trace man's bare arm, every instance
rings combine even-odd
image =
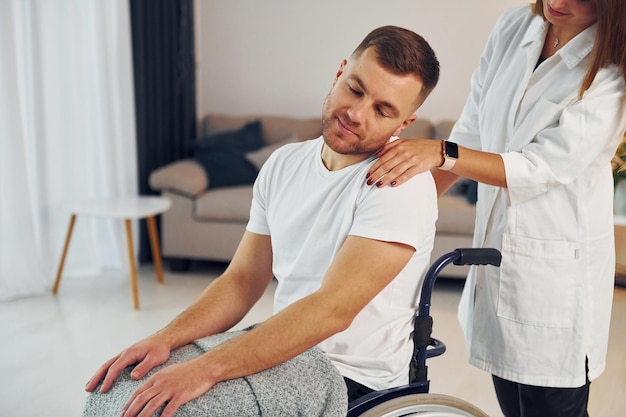
[[[325,275],[321,288],[314,293],[291,305],[253,330],[207,353],[204,358],[207,367],[212,367],[218,380],[234,378],[258,372],[284,362],[311,348],[331,336],[348,328],[355,317],[374,297],[394,279],[407,264],[414,252],[414,248],[402,244],[379,241],[360,237],[349,236]]]
[[[413,248],[406,245],[350,236],[327,271],[320,289],[314,293],[292,304],[254,329],[213,349],[206,353],[185,363],[173,365],[155,374],[132,395],[124,410],[126,417],[136,416],[140,412],[150,414],[167,402],[161,416],[170,417],[183,404],[196,398],[212,388],[218,382],[253,374],[287,361],[348,327],[354,318],[384,287],[388,285],[405,266],[414,252]]]
[[[172,348],[180,347],[200,338],[226,331],[241,321],[263,294],[273,277],[272,264],[271,237],[267,236],[246,232],[232,260],[224,273],[205,289],[196,302],[188,308],[165,328],[159,332],[167,341]]]
[[[107,392],[122,370],[128,366],[137,364],[130,375],[135,379],[141,379],[153,368],[165,362],[169,357],[171,350],[189,343],[197,339],[228,330],[242,319],[262,295],[273,276],[271,266],[272,258],[270,237],[246,232],[229,266],[223,274],[204,290],[196,302],[189,307],[162,330],[130,347],[111,359],[101,366],[86,385],[86,390],[90,392],[94,390],[100,381],[104,380],[100,391]]]

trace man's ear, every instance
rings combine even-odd
[[[414,114],[402,122],[401,126],[394,132],[392,136],[399,136],[400,133],[407,127],[416,120],[417,116]]]
[[[334,87],[339,78],[343,73],[345,70],[346,65],[347,67],[347,60],[344,59],[341,63],[339,68],[337,72],[334,80],[332,86]]]

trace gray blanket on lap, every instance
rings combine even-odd
[[[247,377],[222,382],[200,397],[180,407],[174,416],[249,417],[287,417],[304,416],[345,417],[347,410],[347,395],[344,380],[332,363],[316,347],[278,366]],[[173,351],[169,360],[164,364],[154,369],[142,380],[136,382],[130,378],[131,367],[126,368],[120,375],[109,392],[102,394],[97,389],[88,396],[82,417],[103,417],[118,416],[130,396],[151,375],[164,367],[191,359],[244,332],[238,331],[211,336]],[[155,415],[160,416],[161,409]]]

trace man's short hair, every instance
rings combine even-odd
[[[362,41],[353,52],[352,57],[357,58],[366,50],[371,47],[375,49],[379,64],[398,75],[415,75],[420,79],[423,85],[415,102],[418,108],[435,87],[439,79],[439,72],[440,66],[435,53],[426,40],[415,32],[396,26],[384,26],[373,30]]]

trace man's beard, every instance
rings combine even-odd
[[[357,154],[372,153],[372,151],[364,149],[360,146],[363,133],[358,130],[358,126],[352,121],[347,113],[338,114],[330,111],[330,96],[328,96],[324,103],[322,115],[322,133],[325,143],[334,151],[340,154],[351,155]],[[339,120],[345,126],[356,134],[352,141],[348,139],[344,139],[342,134],[338,130],[337,124],[340,124]]]
[[[325,144],[337,153],[345,155],[371,155],[381,149],[381,146],[375,147],[364,145],[363,140],[365,133],[361,131],[352,122],[347,114],[338,115],[334,114],[322,116],[322,133]],[[340,123],[335,120],[340,120],[346,127],[354,132],[357,136],[351,139],[345,139],[342,134],[338,132],[336,127],[334,127],[335,123]]]

